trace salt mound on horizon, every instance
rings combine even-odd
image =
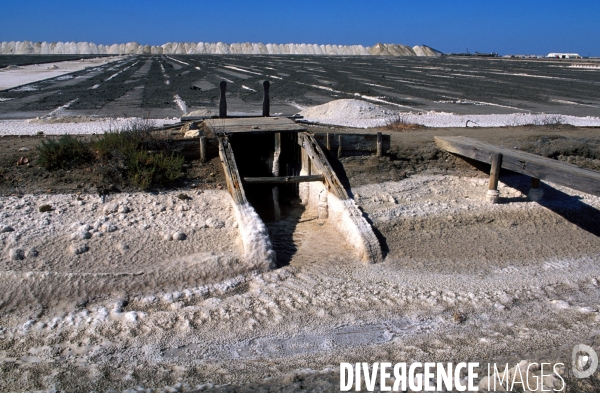
[[[221,42],[214,43],[194,42],[177,42],[167,43],[159,46],[142,45],[136,42],[107,45],[84,42],[33,42],[27,41],[0,42],[0,55],[16,54],[141,54],[150,55],[157,54],[245,54],[264,55],[269,54],[284,55],[288,54],[321,55],[366,56],[372,55],[395,56],[439,56],[443,53],[423,45],[411,47],[400,44],[388,44],[378,43],[371,47],[360,45],[303,44],[248,43],[235,43],[229,44]]]
[[[356,99],[341,99],[328,102],[328,103],[304,109],[300,113],[304,118],[304,120],[315,123],[330,124],[353,127],[374,127],[383,126],[388,118],[393,116],[396,112],[386,109],[379,105]]]

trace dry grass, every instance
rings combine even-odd
[[[416,130],[420,130],[425,128],[425,126],[418,124],[408,122],[408,114],[400,113],[393,116],[387,120],[384,127],[386,130],[403,132]]]

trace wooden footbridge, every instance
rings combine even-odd
[[[490,180],[488,188],[487,199],[491,202],[496,202],[498,198],[497,184],[501,168],[526,175],[531,177],[531,188],[528,195],[531,200],[541,200],[543,193],[540,187],[540,181],[543,180],[567,187],[582,192],[600,196],[600,172],[584,169],[571,164],[540,156],[479,141],[471,138],[460,136],[444,137],[436,136],[435,141],[438,147],[451,153],[486,163],[491,165]]]

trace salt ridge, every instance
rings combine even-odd
[[[0,43],[0,55],[20,54],[112,54],[116,55],[133,54],[159,55],[178,54],[249,54],[264,55],[268,54],[283,55],[287,54],[365,56],[373,55],[394,56],[440,56],[442,53],[425,45],[411,47],[400,44],[388,44],[378,43],[370,48],[362,45],[348,45],[289,44],[236,43],[230,44],[220,42],[214,43],[208,43],[200,42],[196,43],[182,42],[167,43],[159,46],[142,45],[135,42],[107,45],[84,42],[34,42],[26,41],[13,41]]]

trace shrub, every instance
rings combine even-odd
[[[408,116],[405,114],[396,114],[387,120],[384,127],[385,129],[395,131],[407,131],[412,130],[423,129],[425,126],[418,124],[408,122]]]
[[[42,141],[37,150],[39,155],[38,159],[38,163],[47,170],[62,169],[67,169],[73,166],[77,166],[90,161],[92,159],[92,155],[87,145],[72,136],[65,135],[56,140],[52,139],[47,141]]]
[[[131,153],[128,158],[127,174],[130,181],[133,185],[143,190],[147,189],[152,185],[159,185],[166,186],[171,184],[183,176],[182,166],[184,162],[184,158],[173,153],[169,155],[161,152],[153,154],[143,150],[139,150]]]

